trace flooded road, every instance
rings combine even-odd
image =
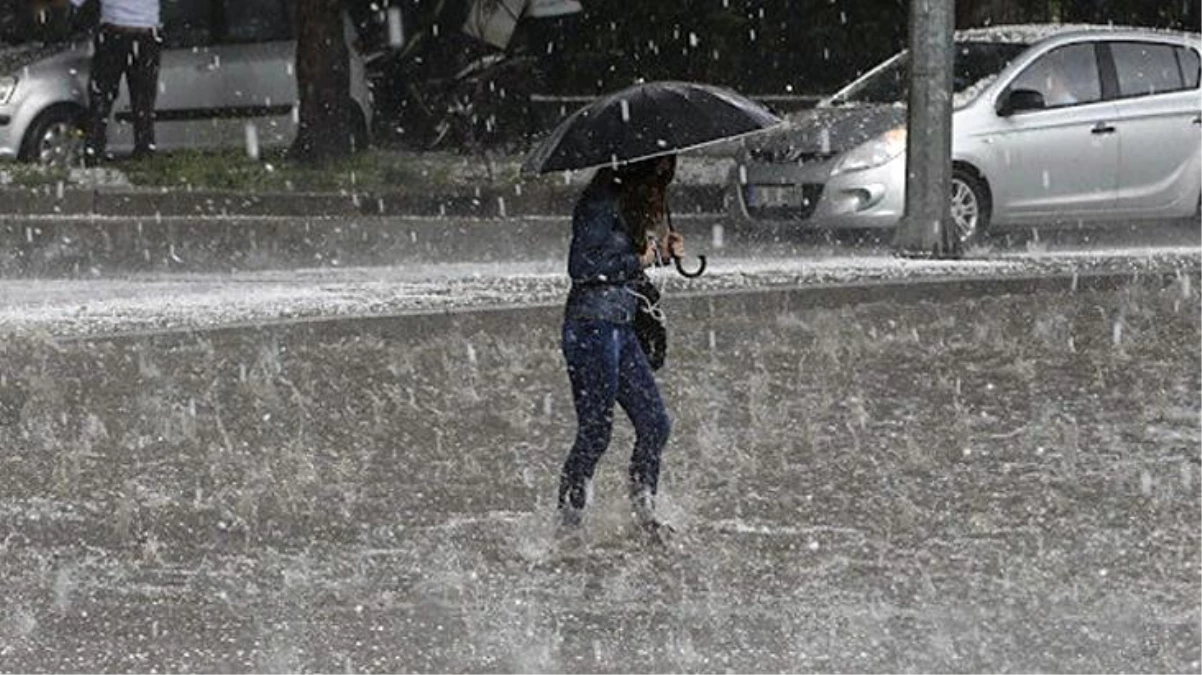
[[[1200,555],[1200,309],[1196,268],[1167,283],[1144,276],[1119,289],[817,307],[801,301],[772,311],[732,293],[671,312],[672,341],[662,385],[676,424],[665,458],[663,508],[681,532],[670,550],[648,549],[629,533],[622,478],[632,434],[622,419],[599,472],[583,555],[565,555],[554,539],[552,503],[557,472],[574,432],[554,305],[488,313],[474,318],[399,317],[346,330],[310,326],[46,343],[33,338],[9,346],[0,464],[9,479],[0,511],[0,670],[11,671],[811,671],[1180,672],[1202,666]]]

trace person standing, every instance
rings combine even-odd
[[[162,45],[160,30],[160,0],[101,0],[100,23],[93,40],[94,49],[89,82],[89,109],[86,129],[85,164],[93,167],[103,160],[107,141],[107,122],[123,76],[126,80],[132,109],[134,140],[133,159],[139,159],[152,155],[155,149],[154,112]],[[78,9],[88,0],[69,0]]]
[[[639,300],[632,288],[645,278],[644,268],[684,253],[684,241],[680,234],[671,231],[660,245],[649,235],[658,229],[666,214],[666,188],[675,173],[675,156],[666,156],[620,167],[599,169],[574,208],[568,269],[572,284],[565,307],[561,344],[572,389],[578,426],[575,441],[562,468],[558,497],[560,524],[570,531],[581,523],[590,484],[598,462],[610,444],[615,402],[623,408],[635,428],[636,439],[629,466],[629,486],[636,522],[645,530],[657,536],[662,525],[654,513],[661,457],[670,433],[671,423],[647,357],[633,328]]]

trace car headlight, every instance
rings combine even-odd
[[[905,127],[898,127],[890,130],[872,140],[862,144],[844,154],[837,162],[832,170],[832,175],[857,171],[880,166],[894,159],[905,151],[907,134]]]
[[[12,76],[0,77],[0,105],[7,104],[17,86],[17,78]]]

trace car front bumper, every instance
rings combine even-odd
[[[746,164],[737,169],[734,180],[737,216],[752,222],[762,222],[808,229],[851,229],[890,228],[896,225],[904,210],[905,159],[903,154],[882,165],[864,170],[831,175],[834,160],[803,164],[770,164],[764,163]]]

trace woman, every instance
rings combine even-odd
[[[600,168],[580,198],[573,212],[573,232],[568,265],[572,284],[566,304],[562,344],[579,424],[575,441],[562,469],[558,500],[562,525],[575,526],[581,522],[589,485],[598,462],[610,443],[615,402],[622,406],[635,428],[636,440],[629,467],[630,492],[638,525],[655,534],[661,526],[653,511],[662,451],[670,434],[670,422],[650,366],[633,327],[639,299],[630,287],[645,278],[643,268],[684,255],[683,237],[670,231],[660,247],[651,235],[666,216],[666,188],[674,176],[675,157],[669,156],[643,161],[615,169]]]

